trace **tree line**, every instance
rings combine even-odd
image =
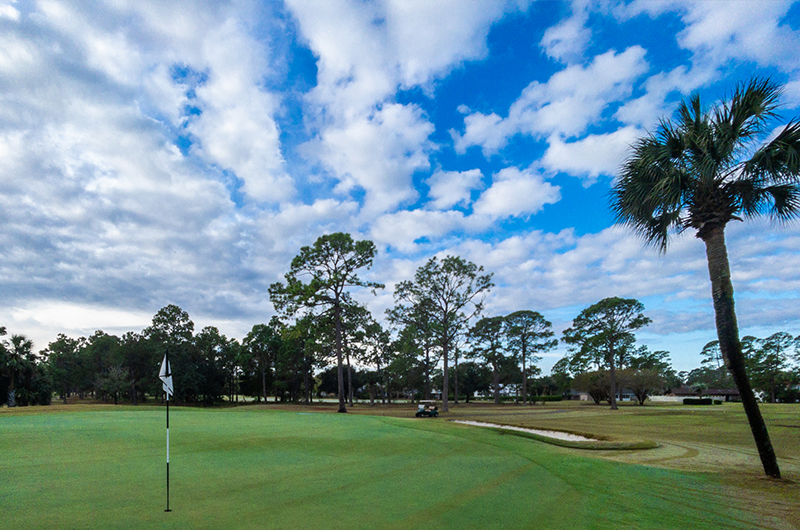
[[[167,305],[154,315],[151,325],[139,332],[129,332],[119,337],[99,331],[88,337],[71,338],[61,334],[44,349],[34,354],[32,342],[22,335],[9,335],[0,327],[0,385],[9,405],[49,404],[53,398],[66,402],[69,396],[135,404],[164,397],[156,373],[165,351],[169,350],[175,380],[175,399],[178,403],[211,405],[245,398],[261,401],[309,403],[324,396],[338,396],[350,407],[356,399],[385,403],[400,400],[441,398],[445,401],[470,401],[476,394],[493,398],[495,403],[510,399],[526,405],[547,396],[569,398],[572,391],[586,391],[596,403],[608,402],[613,408],[625,388],[643,405],[648,397],[686,384],[697,390],[734,387],[731,375],[726,369],[718,341],[709,342],[700,353],[701,366],[688,372],[675,372],[667,351],[652,351],[636,342],[635,331],[649,324],[642,304],[634,299],[607,298],[583,310],[559,339],[569,346],[569,353],[555,363],[549,376],[539,369],[540,354],[555,349],[558,343],[549,321],[539,312],[524,309],[504,316],[481,316],[482,299],[468,294],[488,292],[491,275],[461,257],[431,258],[411,281],[397,286],[395,306],[387,310],[386,327],[352,297],[342,295],[339,331],[340,355],[336,349],[336,326],[331,317],[331,308],[296,307],[254,327],[243,339],[228,338],[212,325],[197,332],[189,314],[176,305]],[[800,402],[800,338],[781,331],[763,339],[747,335],[743,341],[749,378],[765,402]],[[463,286],[457,301],[435,307],[421,289],[437,275],[449,276],[449,283]],[[448,391],[446,397],[442,339],[449,339]],[[462,308],[445,316],[443,308]],[[463,311],[467,299],[471,300],[468,313]],[[341,378],[338,359],[342,359]]]

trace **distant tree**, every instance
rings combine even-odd
[[[122,367],[124,360],[119,338],[108,334],[101,330],[97,330],[93,335],[82,341],[80,352],[81,360],[81,390],[86,391],[91,390],[96,393],[105,401],[110,394],[104,387],[103,383],[113,367]]]
[[[154,372],[160,364],[167,349],[169,350],[175,393],[174,397],[175,401],[197,402],[204,393],[205,377],[203,363],[200,352],[193,342],[195,326],[188,313],[175,304],[169,304],[161,309],[154,315],[151,325],[143,330],[140,336],[129,334],[123,337],[123,345],[128,361],[125,365],[130,369],[133,405],[144,395],[143,390],[148,382],[155,384]],[[157,394],[162,395],[161,385],[155,385],[154,389]]]
[[[289,400],[298,401],[301,393],[305,404],[311,403],[315,382],[313,375],[314,369],[325,365],[323,358],[329,353],[328,342],[328,334],[324,333],[331,327],[308,313],[291,325],[284,327],[281,334],[281,341],[276,363],[276,378],[284,380],[285,388],[289,390]]]
[[[130,387],[130,377],[128,369],[120,365],[114,365],[109,368],[98,378],[97,385],[102,391],[107,393],[113,398],[115,406],[117,405],[120,394]]]
[[[557,379],[553,374],[549,376],[540,376],[531,378],[531,390],[533,395],[539,396],[548,395],[546,396],[556,395],[562,387]]]
[[[707,388],[729,388],[733,383],[724,362],[723,356],[719,346],[719,341],[715,340],[707,343],[703,348],[701,352],[702,359],[701,366],[706,368],[716,376],[712,377],[710,373],[706,377],[709,381],[710,386]]]
[[[632,147],[632,154],[625,162],[612,192],[612,206],[618,222],[629,226],[649,242],[665,253],[671,230],[693,229],[705,245],[720,349],[740,394],[766,475],[780,478],[780,471],[771,441],[746,372],[734,306],[734,294],[724,232],[728,222],[765,215],[779,221],[786,221],[800,215],[800,121],[792,120],[778,132],[770,122],[775,119],[782,88],[768,79],[753,78],[749,83],[738,85],[731,97],[709,109],[702,106],[699,94],[679,104],[676,120],[662,119],[656,132],[639,139]]]
[[[414,280],[401,282],[396,288],[395,298],[399,306],[404,307],[408,312],[427,304],[430,308],[430,326],[441,350],[443,361],[443,412],[448,411],[449,368],[448,363],[457,335],[463,332],[469,320],[478,315],[483,307],[483,298],[493,285],[491,281],[492,274],[481,275],[483,268],[456,256],[448,256],[440,261],[434,257],[416,271]]]
[[[557,347],[559,341],[553,338],[552,324],[536,311],[523,310],[512,313],[505,318],[505,333],[507,337],[510,351],[522,364],[522,385],[523,405],[527,402],[528,395],[526,363],[537,362],[542,359],[535,354],[548,351]]]
[[[570,361],[572,356],[567,355],[556,361],[556,362],[551,369],[551,376],[555,384],[563,396],[568,393],[571,388],[575,372],[572,371],[570,367]]]
[[[630,367],[621,371],[619,378],[620,384],[631,390],[637,399],[638,405],[643,405],[649,396],[655,393],[662,391],[666,383],[665,377],[657,370],[650,368],[643,368],[639,367],[635,368]]]
[[[4,369],[8,382],[7,399],[7,406],[11,408],[16,406],[16,384],[20,373],[28,362],[27,358],[32,352],[33,343],[26,336],[14,334],[9,342],[3,344],[3,349],[5,350]]]
[[[644,306],[636,300],[613,297],[605,299],[583,310],[573,321],[573,326],[565,330],[562,340],[571,346],[574,356],[581,357],[590,357],[601,366],[608,367],[612,410],[617,410],[616,393],[617,389],[616,370],[620,354],[626,352],[631,343],[635,341],[633,332],[650,323],[650,319],[643,315]]]
[[[466,397],[467,404],[471,397],[477,393],[484,393],[491,389],[492,381],[492,375],[491,371],[487,366],[474,362],[463,362],[458,368],[461,374],[462,387]]]
[[[278,351],[281,346],[280,324],[277,319],[272,319],[269,324],[256,324],[246,336],[243,341],[243,348],[249,351],[251,356],[256,362],[258,371],[260,375],[261,388],[264,401],[266,404],[268,395],[267,386],[267,378],[272,376],[271,371],[277,357]]]
[[[669,352],[661,350],[657,351],[651,351],[645,346],[640,346],[631,357],[629,364],[629,368],[636,372],[642,372],[642,376],[647,375],[643,372],[652,372],[656,374],[660,380],[657,384],[647,382],[647,377],[644,378],[647,386],[651,387],[648,391],[648,395],[668,389],[678,387],[682,385],[682,380],[674,370],[670,361]]]
[[[375,322],[369,310],[364,306],[356,302],[346,295],[342,306],[343,310],[342,342],[347,372],[347,393],[349,405],[353,406],[354,393],[352,360],[365,360],[366,355],[366,336],[371,324]]]
[[[750,378],[755,388],[764,392],[772,403],[776,402],[776,391],[788,381],[789,377],[788,369],[790,356],[789,351],[794,343],[794,338],[787,332],[778,332],[765,339],[754,341],[757,345],[746,360]]]
[[[404,347],[408,353],[413,349],[417,354],[424,379],[424,385],[423,394],[425,399],[431,399],[431,392],[432,372],[440,358],[440,351],[436,351],[436,337],[434,329],[435,322],[433,318],[434,308],[432,300],[423,298],[406,305],[399,303],[394,307],[387,310],[387,317],[390,323],[400,328],[400,336]],[[397,298],[397,291],[394,297]]]
[[[718,339],[707,343],[703,348],[700,355],[703,359],[700,363],[716,369],[722,368],[724,365],[723,357],[720,349]]]
[[[416,338],[416,328],[411,324],[401,329],[397,337],[389,346],[392,352],[390,359],[384,370],[386,380],[387,398],[391,403],[392,389],[399,394],[403,391],[410,391],[412,395],[419,394],[427,399],[430,395],[431,381],[427,368],[430,364],[425,362],[425,358],[422,354],[422,350]]]
[[[192,340],[194,332],[194,323],[190,318],[189,314],[178,306],[173,304],[169,304],[158,311],[153,317],[151,326],[147,327],[143,332],[144,336],[167,346],[176,346],[190,342]]]
[[[381,401],[385,403],[385,375],[383,369],[391,360],[393,356],[393,351],[391,347],[391,336],[390,332],[382,327],[381,324],[371,318],[365,330],[365,334],[362,340],[364,349],[363,361],[370,365],[374,365],[376,369],[374,376],[370,376],[370,383],[374,392],[380,393]],[[375,397],[371,395],[371,400]]]
[[[184,354],[181,366],[192,366],[199,376],[196,382],[195,390],[198,398],[204,405],[209,406],[222,401],[225,393],[232,402],[233,388],[233,379],[235,375],[236,352],[230,350],[230,340],[214,326],[206,326],[183,348]],[[178,372],[173,365],[173,373]]]
[[[120,339],[120,346],[123,359],[123,366],[127,368],[130,385],[130,397],[132,404],[137,405],[141,394],[148,385],[158,393],[163,393],[161,384],[155,385],[160,360],[159,353],[163,355],[164,345],[155,339],[150,340],[141,334],[133,332],[127,332]],[[173,373],[174,388],[176,393],[175,398],[184,401],[191,401],[191,387],[189,383],[193,378],[193,373],[187,365],[183,365],[183,354],[177,359],[178,363],[173,353],[179,352],[178,348],[170,350],[170,362]]]
[[[65,404],[73,387],[77,377],[80,350],[83,346],[83,340],[70,338],[63,334],[58,334],[56,340],[48,344],[47,348],[41,352],[46,358],[47,371],[54,388]]]
[[[285,275],[286,284],[278,282],[269,286],[270,298],[278,311],[293,315],[301,307],[330,309],[332,313],[335,332],[335,350],[338,366],[339,390],[339,412],[347,412],[345,401],[344,380],[344,370],[342,346],[342,305],[346,291],[349,287],[367,287],[372,289],[383,288],[382,284],[362,280],[356,275],[356,271],[363,268],[370,268],[377,251],[373,242],[366,240],[355,242],[349,234],[341,233],[320,236],[312,247],[301,247],[300,253],[292,260],[290,271]],[[308,284],[301,281],[302,276],[308,277]]]
[[[506,349],[504,326],[505,320],[502,316],[480,319],[470,330],[469,335],[471,350],[468,357],[481,359],[486,366],[491,368],[493,377],[492,385],[495,405],[500,403],[501,369],[505,357]]]
[[[584,372],[575,375],[572,383],[573,389],[588,393],[595,403],[599,405],[601,401],[607,401],[610,403],[614,397],[611,391],[612,385],[608,371],[604,370]]]

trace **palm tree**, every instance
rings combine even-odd
[[[6,354],[5,365],[6,375],[9,381],[8,385],[7,406],[10,408],[16,406],[16,387],[15,383],[18,377],[18,373],[22,369],[32,352],[33,342],[22,335],[12,335],[11,342],[2,344]]]
[[[780,478],[780,472],[770,439],[746,373],[734,309],[734,301],[724,231],[729,221],[765,215],[779,221],[789,221],[800,214],[800,122],[792,120],[770,142],[762,143],[776,114],[781,87],[768,79],[754,78],[746,84],[739,84],[730,98],[704,110],[698,94],[680,104],[675,121],[662,119],[656,133],[640,138],[632,147],[632,153],[622,166],[621,173],[611,193],[612,206],[618,222],[629,226],[647,241],[665,252],[671,230],[683,231],[691,228],[705,244],[719,344],[726,364],[740,393],[765,472],[769,476]]]

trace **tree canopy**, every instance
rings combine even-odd
[[[576,357],[590,359],[602,366],[608,367],[610,380],[611,408],[617,409],[616,391],[617,393],[616,368],[619,363],[619,358],[628,354],[628,349],[636,339],[633,332],[650,323],[650,319],[643,314],[644,306],[637,300],[613,297],[602,300],[583,310],[573,321],[572,327],[565,329],[562,340],[571,346]]]

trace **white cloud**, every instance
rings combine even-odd
[[[0,50],[0,70],[6,75],[12,75],[19,76],[32,74],[41,61],[38,50],[30,43],[10,33],[3,38],[3,46]]]
[[[793,108],[795,109],[800,108],[800,79],[796,79],[787,83],[784,88],[784,94],[783,99],[787,108]]]
[[[457,205],[468,206],[471,202],[471,190],[483,188],[481,170],[474,169],[462,172],[452,171],[436,171],[427,179],[427,183],[430,188],[429,195],[433,200],[427,204],[431,209],[446,209]]]
[[[675,92],[684,96],[713,80],[716,74],[713,69],[702,67],[689,68],[682,65],[668,72],[660,72],[649,77],[644,84],[645,94],[635,99],[630,99],[617,110],[614,117],[625,124],[648,128],[652,128],[660,117],[668,115],[671,109],[667,102],[668,97]]]
[[[358,185],[367,192],[366,213],[372,215],[380,213],[417,196],[411,181],[411,175],[416,171],[429,167],[428,153],[434,147],[427,137],[433,132],[433,126],[418,107],[413,105],[388,104],[368,115],[352,121],[344,128],[332,127],[325,130],[317,145],[318,155],[340,180],[336,190],[341,193],[348,192]]]
[[[473,208],[474,214],[495,217],[524,217],[538,212],[547,204],[553,204],[561,200],[560,188],[545,181],[541,175],[533,172],[530,168],[522,171],[513,167],[508,167],[494,175],[491,187],[484,192],[475,203]]]
[[[403,86],[410,87],[427,85],[436,77],[440,77],[465,60],[473,60],[485,57],[487,53],[486,36],[492,24],[510,10],[516,7],[513,3],[504,1],[465,2],[458,0],[432,2],[425,0],[388,0],[385,7],[385,23],[387,27],[388,45],[397,56],[400,80]]]
[[[568,138],[583,134],[590,123],[599,119],[609,104],[619,101],[630,95],[634,81],[647,71],[649,65],[644,58],[645,50],[639,46],[633,46],[620,53],[609,51],[595,57],[589,66],[572,65],[556,73],[544,84],[534,81],[525,88],[518,99],[511,105],[508,116],[504,119],[498,116],[475,113],[465,116],[465,133],[461,135],[453,133],[457,152],[462,153],[471,145],[480,145],[487,156],[502,148],[511,136],[518,133],[527,134],[537,137],[543,135],[556,135]]]
[[[257,219],[259,246],[262,251],[251,250],[251,256],[260,261],[252,264],[254,270],[286,270],[291,259],[302,246],[312,243],[314,239],[323,233],[338,231],[357,231],[353,222],[358,210],[358,204],[353,201],[340,201],[328,198],[318,200],[311,204],[284,204],[278,212],[262,212]]]
[[[204,45],[206,62],[211,71],[207,82],[196,90],[202,113],[198,119],[192,122],[188,129],[201,141],[197,151],[211,162],[232,170],[244,181],[243,190],[254,199],[264,202],[279,202],[290,197],[294,191],[293,183],[285,172],[283,158],[281,154],[279,132],[273,117],[279,109],[279,104],[275,97],[258,87],[260,79],[269,69],[266,50],[247,36],[236,20],[230,19],[209,35]]]
[[[481,146],[485,157],[497,152],[505,146],[510,138],[517,132],[518,127],[516,123],[510,119],[505,119],[494,113],[487,115],[477,112],[464,117],[465,131],[462,135],[451,129],[450,134],[454,141],[454,147],[457,153],[464,154],[469,147],[476,146]]]
[[[251,36],[248,26],[250,15],[246,10],[230,16],[225,11],[231,8],[213,4],[199,5],[191,11],[163,2],[121,2],[101,8],[79,2],[67,5],[51,1],[40,3],[43,23],[68,36],[85,56],[87,67],[108,77],[106,91],[135,89],[142,92],[142,110],[155,109],[177,127],[182,126],[184,107],[187,103],[186,88],[171,78],[170,69],[178,64],[207,74],[208,81],[198,88],[195,104],[204,112],[187,128],[199,142],[194,154],[233,173],[244,182],[242,191],[257,201],[274,202],[291,196],[295,189],[284,168],[279,135],[274,116],[281,109],[277,99],[260,88],[263,78],[269,73],[271,59],[265,46]],[[125,24],[133,18],[138,24]]]
[[[67,302],[43,301],[30,303],[24,307],[14,308],[10,311],[12,319],[16,322],[32,321],[43,326],[62,330],[66,335],[88,335],[99,329],[109,332],[141,329],[149,325],[152,316],[146,312],[125,310],[114,307],[104,307],[94,304],[76,304]],[[92,322],[91,326],[87,328],[85,322]],[[39,348],[43,348],[47,345],[39,343]]]
[[[557,137],[550,137],[549,145],[542,159],[542,166],[554,172],[563,172],[574,176],[583,178],[586,185],[592,185],[600,174],[613,175],[617,173],[630,147],[636,139],[644,134],[643,130],[630,126],[606,134],[590,135],[582,139],[572,142],[565,142]]]
[[[339,181],[338,192],[349,192],[357,185],[368,191],[364,215],[371,218],[417,196],[410,179],[414,172],[429,167],[428,157],[433,147],[428,137],[434,128],[417,108],[410,105],[402,106],[393,101],[396,89],[420,86],[430,94],[433,82],[467,60],[479,59],[486,54],[486,36],[492,24],[507,12],[519,9],[525,2],[490,1],[484,2],[435,2],[399,0],[359,3],[344,0],[316,3],[291,0],[288,5],[299,22],[301,32],[318,58],[317,86],[308,95],[310,128],[319,136],[310,144],[309,153],[318,153],[318,158]]]
[[[712,58],[716,64],[722,64],[728,59],[752,60],[761,65],[772,65],[790,72],[797,69],[797,51],[800,47],[800,32],[794,30],[787,24],[780,23],[790,8],[791,2],[768,1],[760,2],[755,10],[751,1],[735,0],[722,3],[712,2],[692,2],[684,4],[685,14],[682,19],[688,26],[678,34],[678,41],[681,46]]]
[[[20,12],[11,4],[16,4],[18,0],[11,0],[0,3],[0,18],[6,18],[13,21],[18,22],[20,18]]]
[[[784,19],[794,2],[787,0],[765,0],[758,2],[757,7],[750,0],[731,0],[723,2],[714,2],[691,0],[637,0],[629,4],[618,4],[613,11],[623,21],[644,13],[655,19],[667,12],[678,12],[686,28],[677,34],[678,45],[694,52],[693,63],[713,69],[726,66],[729,60],[753,61],[762,66],[774,66],[787,72],[797,71],[796,51],[800,46],[800,32],[792,29]]]
[[[586,25],[588,21],[588,13],[583,2],[573,2],[572,6],[573,12],[572,16],[546,30],[540,44],[549,57],[565,63],[570,63],[580,59],[588,45],[591,38],[591,31]]]
[[[446,211],[412,210],[383,215],[373,223],[370,236],[377,244],[391,247],[405,253],[415,252],[419,250],[417,241],[423,239],[440,241],[442,237],[469,224],[471,220],[465,218],[463,213],[456,211]]]

